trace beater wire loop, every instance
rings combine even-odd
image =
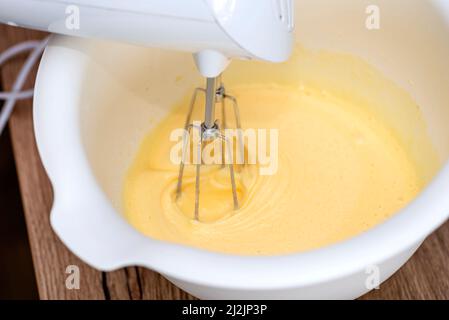
[[[209,143],[217,139],[221,139],[221,157],[222,161],[221,165],[222,169],[229,167],[233,204],[234,211],[239,209],[239,203],[236,184],[232,146],[229,139],[225,133],[228,128],[226,113],[226,101],[230,101],[234,112],[235,121],[237,132],[237,139],[239,147],[239,151],[243,150],[243,141],[242,137],[240,116],[236,98],[227,94],[220,76],[216,78],[207,78],[206,85],[206,89],[200,88],[195,89],[191,99],[184,127],[182,158],[179,167],[179,171],[176,192],[176,202],[182,197],[183,178],[185,169],[187,152],[192,131],[197,129],[200,138],[196,146],[195,181],[195,196],[194,219],[200,221],[199,213],[200,209],[201,166],[203,165],[202,152],[205,143]],[[192,118],[198,96],[201,92],[205,94],[205,101],[204,120],[200,126],[195,126],[192,122]],[[215,108],[218,103],[221,107],[221,121],[215,120]],[[239,152],[240,158],[244,154]],[[226,162],[226,153],[228,160]],[[243,164],[243,160],[239,162]]]

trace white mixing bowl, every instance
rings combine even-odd
[[[171,105],[190,90],[199,80],[190,55],[65,37],[54,37],[44,55],[37,79],[34,114],[36,137],[42,159],[53,185],[55,195],[51,218],[53,228],[68,248],[88,264],[100,270],[111,270],[130,265],[144,266],[161,273],[179,287],[200,298],[256,298],[355,298],[367,292],[367,266],[378,265],[382,281],[388,278],[407,261],[427,236],[449,217],[449,166],[445,165],[421,194],[403,210],[385,223],[361,235],[332,246],[309,252],[277,257],[248,257],[220,254],[154,240],[137,233],[120,214],[123,176],[143,136],[166,113]],[[375,1],[380,8],[381,30],[365,29],[366,9],[372,1],[356,0],[298,0],[296,12],[297,39],[303,46],[350,53],[363,58],[411,94],[421,108],[428,126],[429,134],[441,158],[446,161],[449,156],[449,1],[397,0]]]

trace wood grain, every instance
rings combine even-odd
[[[51,229],[49,222],[49,214],[52,202],[52,188],[43,168],[36,148],[33,131],[31,101],[23,101],[18,103],[10,121],[9,126],[19,178],[26,219],[40,299],[193,299],[193,297],[174,286],[160,275],[144,268],[130,267],[113,272],[103,273],[89,267],[68,251]],[[408,263],[397,273],[377,290],[366,295],[361,299],[449,299],[449,222],[430,237]],[[9,27],[0,25],[0,51],[14,44],[24,40],[43,38],[44,33]],[[1,78],[6,89],[10,88],[24,59],[16,59],[0,70]],[[65,285],[66,275],[65,270],[68,265],[77,265],[80,269],[81,281],[79,290],[68,290]],[[31,87],[34,77],[33,73],[26,86]]]

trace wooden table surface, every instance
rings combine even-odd
[[[44,170],[36,148],[32,122],[32,100],[18,102],[9,123],[9,127],[18,174],[38,289],[40,299],[194,299],[186,293],[176,287],[156,273],[142,267],[129,267],[112,272],[101,272],[91,268],[77,258],[64,246],[51,229],[49,222],[49,214],[52,203],[52,187]],[[366,295],[361,299],[449,299],[449,223],[447,223],[425,241],[423,245],[407,264],[377,290]],[[42,39],[46,34],[34,31],[0,25],[0,52],[12,45],[29,39]],[[9,90],[26,56],[15,59],[0,69],[0,85],[5,90]],[[80,269],[80,290],[67,290],[65,283],[67,275],[65,271],[68,265],[77,265]],[[27,81],[27,89],[33,85],[35,74]]]

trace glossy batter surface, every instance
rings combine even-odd
[[[213,166],[203,172],[201,184],[201,222],[193,221],[194,195],[194,166],[186,167],[182,199],[174,200],[179,167],[170,161],[170,151],[174,143],[168,140],[172,129],[183,127],[189,96],[172,111],[144,140],[126,177],[124,188],[124,209],[126,217],[133,226],[150,237],[226,253],[253,255],[271,255],[305,251],[334,243],[356,235],[382,222],[402,208],[417,195],[424,183],[417,164],[398,134],[377,116],[359,99],[354,99],[349,95],[338,95],[306,81],[289,84],[259,83],[248,85],[243,83],[232,85],[232,92],[239,100],[241,117],[245,128],[275,128],[279,130],[279,146],[278,169],[275,175],[261,176],[258,165],[239,166],[237,176],[238,192],[241,208],[233,212],[228,170]],[[201,119],[200,112],[195,117]]]

